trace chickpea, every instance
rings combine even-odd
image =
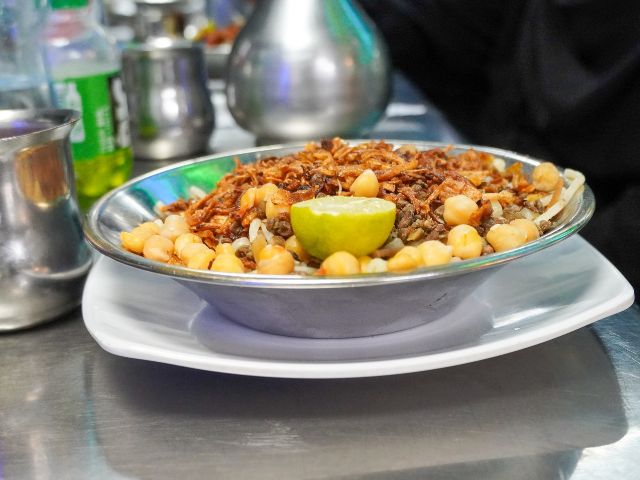
[[[191,253],[188,260],[187,259],[186,266],[189,268],[200,269],[204,270],[208,269],[213,260],[217,257],[214,251],[203,244],[191,244],[189,245],[200,246],[203,248],[199,248],[194,252],[189,252]]]
[[[199,236],[192,233],[184,233],[179,236],[175,239],[174,246],[174,251],[177,256],[182,259],[182,251],[184,247],[190,244],[202,244],[202,240]]]
[[[256,194],[256,204],[260,204],[263,200],[264,201],[270,200],[273,196],[278,190],[278,188],[275,184],[271,183],[266,183],[257,189]]]
[[[285,242],[285,248],[296,256],[300,261],[305,262],[309,261],[309,255],[304,249],[299,241],[295,235],[290,236]]]
[[[164,220],[163,224],[166,225],[186,225],[186,220],[182,215],[176,214],[172,214],[167,216]]]
[[[258,257],[257,266],[257,273],[276,275],[292,273],[294,267],[294,259],[292,254],[282,246],[274,245],[266,245],[261,251]]]
[[[354,180],[349,189],[354,196],[361,197],[377,197],[379,189],[379,182],[374,172],[370,169],[366,169]]]
[[[434,240],[430,240],[424,242],[417,247],[421,254],[425,267],[434,266],[447,264],[451,261],[453,249],[450,245],[446,245],[440,241]]]
[[[479,208],[475,201],[464,195],[456,195],[446,199],[444,203],[444,209],[443,216],[446,223],[453,226],[457,225],[466,224],[468,223],[471,217]]]
[[[133,230],[142,229],[148,231],[149,231],[154,234],[159,234],[160,230],[160,226],[157,223],[149,221],[150,222],[145,222],[141,224]]]
[[[387,261],[381,258],[374,258],[369,260],[363,268],[361,262],[361,273],[380,273],[387,272],[388,268]]]
[[[464,224],[455,226],[451,229],[448,235],[447,244],[452,247],[452,253],[453,255],[462,259],[468,259],[478,257],[481,255],[483,247],[483,243],[482,239],[474,227]]]
[[[232,254],[227,253],[223,253],[217,255],[210,268],[210,270],[219,272],[232,273],[244,273],[244,266],[239,258]]]
[[[411,246],[405,246],[395,254],[406,254],[412,257],[415,262],[417,266],[423,266],[424,263],[422,255],[420,251],[417,247]]]
[[[549,162],[544,162],[534,168],[532,175],[532,182],[535,188],[542,191],[549,192],[554,190],[560,179],[560,174],[555,165]]]
[[[260,253],[256,259],[256,261],[264,260],[268,260],[282,253],[283,250],[287,250],[283,246],[268,244],[262,249]]]
[[[515,226],[506,224],[497,224],[492,226],[486,236],[487,241],[494,249],[497,252],[508,250],[523,245],[527,239],[527,234]]]
[[[146,222],[136,227],[130,232],[121,232],[120,237],[122,246],[127,250],[139,254],[143,254],[144,244],[149,237],[159,232],[159,227],[151,222]]]
[[[202,255],[204,252],[208,255],[214,254],[213,255],[210,261],[217,255],[214,251],[202,243],[189,243],[182,248],[180,258],[187,266],[195,256]],[[211,254],[208,253],[210,250]]]
[[[345,251],[339,251],[334,253],[325,259],[317,271],[318,275],[350,275],[360,273],[360,264],[357,258],[353,255]]]
[[[521,218],[519,219],[512,220],[509,224],[523,231],[526,235],[526,242],[532,241],[538,239],[540,235],[540,233],[536,225],[533,221],[527,219]]]
[[[236,256],[235,255],[235,251],[230,243],[219,243],[215,249],[216,254],[220,255],[221,254],[228,254]]]
[[[252,242],[251,247],[254,258],[257,259],[261,251],[268,243],[264,235],[260,232],[256,236],[255,240]]]
[[[387,265],[388,271],[393,272],[406,272],[414,269],[418,267],[418,264],[413,256],[407,253],[402,253],[398,252],[392,257],[387,261]]]
[[[255,206],[256,204],[256,193],[257,189],[254,187],[250,187],[241,195],[239,205],[240,210],[244,212],[245,211]]]
[[[373,259],[369,256],[365,255],[365,256],[358,257],[358,259],[360,267],[360,271],[363,273],[372,260]]]
[[[165,220],[163,225],[160,229],[159,235],[167,238],[173,242],[176,238],[182,234],[191,232],[185,218],[179,215],[169,215]]]
[[[153,260],[167,263],[170,259],[174,249],[174,245],[171,240],[161,235],[155,234],[147,239],[144,244],[143,253],[144,257]]]
[[[266,201],[265,211],[267,219],[276,218],[279,214],[284,213],[288,213],[290,209],[290,205],[277,205],[272,203],[271,199]]]
[[[140,255],[143,251],[144,245],[146,238],[135,235],[133,232],[120,232],[120,239],[122,247],[129,251]]]

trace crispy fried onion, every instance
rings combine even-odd
[[[283,221],[288,224],[288,207],[294,203],[319,196],[334,195],[351,196],[349,188],[356,178],[368,168],[374,172],[380,184],[379,196],[396,204],[398,213],[392,237],[407,242],[446,236],[446,228],[442,219],[442,205],[447,198],[462,194],[479,203],[481,207],[472,219],[475,226],[488,228],[496,201],[505,212],[516,208],[521,209],[527,197],[534,190],[518,163],[505,170],[504,163],[490,154],[471,149],[454,155],[451,147],[419,151],[413,146],[407,145],[397,148],[383,141],[373,141],[352,146],[337,138],[316,143],[310,143],[301,151],[280,157],[267,157],[250,164],[241,164],[237,159],[235,169],[223,177],[212,192],[187,200],[181,200],[161,208],[166,212],[183,212],[193,232],[199,235],[210,245],[256,235],[257,220],[271,222],[286,231]],[[273,184],[274,191],[263,198],[255,194],[263,185]],[[574,192],[568,192],[553,205],[554,211],[566,203],[565,197]]]

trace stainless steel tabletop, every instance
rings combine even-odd
[[[114,356],[102,350],[86,331],[79,310],[41,327],[0,336],[0,479],[289,479],[424,479],[633,479],[640,476],[640,310],[638,306],[541,345],[480,362],[416,374],[348,380],[300,380],[248,377],[214,373]],[[392,137],[458,140],[440,116],[415,95],[402,79],[397,80],[395,115],[381,123],[377,134]],[[252,137],[220,121],[212,146],[218,150],[252,143]]]

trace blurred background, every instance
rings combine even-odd
[[[132,41],[146,41],[155,37],[167,37],[184,39],[202,43],[206,47],[207,65],[213,78],[222,78],[225,57],[230,52],[232,44],[240,29],[245,23],[253,7],[253,1],[249,0],[103,0],[101,11],[103,21],[111,35],[123,46]]]
[[[286,141],[303,141],[330,136],[392,138],[397,131],[416,139],[474,143],[510,149],[584,172],[597,197],[597,213],[584,231],[584,236],[617,265],[636,287],[640,284],[640,215],[640,163],[637,158],[640,139],[640,3],[635,0],[488,0],[481,2],[470,0],[47,0],[1,0],[0,11],[0,107],[80,106],[72,88],[52,87],[47,81],[60,82],[60,59],[93,58],[120,70],[122,100],[114,113],[128,107],[128,121],[117,127],[121,142],[130,135],[130,143],[118,152],[119,166],[96,177],[112,181],[99,187],[95,181],[96,164],[75,162],[84,207],[132,174],[132,160],[165,162],[209,152]],[[116,48],[113,54],[107,52],[101,35]],[[39,61],[40,41],[48,53]],[[93,41],[77,32],[94,32]]]

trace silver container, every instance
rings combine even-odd
[[[85,277],[91,265],[91,253],[84,240],[75,193],[75,183],[71,161],[68,136],[79,116],[76,112],[69,110],[0,110],[0,332],[28,327],[54,318],[77,306],[80,302]]]
[[[166,37],[180,39],[191,38],[199,28],[206,26],[208,20],[206,14],[206,0],[134,0],[135,12],[132,19],[134,38],[138,41],[143,42],[153,38]]]
[[[123,51],[123,80],[127,97],[134,154],[138,158],[153,160],[168,160],[192,155],[206,151],[214,128],[214,112],[207,84],[207,75],[202,46],[185,42],[174,42],[167,39],[160,39],[153,42],[129,47]]]
[[[226,92],[229,109],[238,124],[256,135],[260,142],[302,140],[339,135],[346,138],[359,136],[367,132],[383,114],[390,95],[390,69],[386,46],[374,26],[357,5],[349,0],[263,0],[256,3],[255,10],[235,41],[229,60]]]
[[[128,183],[108,194],[93,206],[86,219],[85,232],[91,244],[104,254],[120,262],[174,279],[229,318],[248,327],[275,334],[299,337],[340,338],[376,335],[402,330],[432,321],[448,313],[502,265],[551,246],[577,232],[591,217],[595,204],[591,190],[586,186],[584,193],[566,208],[554,228],[539,239],[512,250],[454,263],[439,267],[418,269],[408,274],[383,273],[342,277],[305,277],[292,275],[272,276],[253,274],[226,274],[158,263],[126,251],[120,246],[119,233],[124,230],[129,231],[142,222],[157,218],[154,208],[159,201],[165,204],[188,196],[192,186],[208,192],[221,176],[234,167],[234,157],[245,163],[266,156],[282,156],[302,149],[303,145],[268,147],[229,153],[182,163],[158,170]],[[501,157],[508,163],[522,162],[527,170],[540,162],[524,156],[498,149],[473,147]],[[444,145],[422,142],[410,142],[422,150]],[[389,142],[398,145],[406,142]]]

